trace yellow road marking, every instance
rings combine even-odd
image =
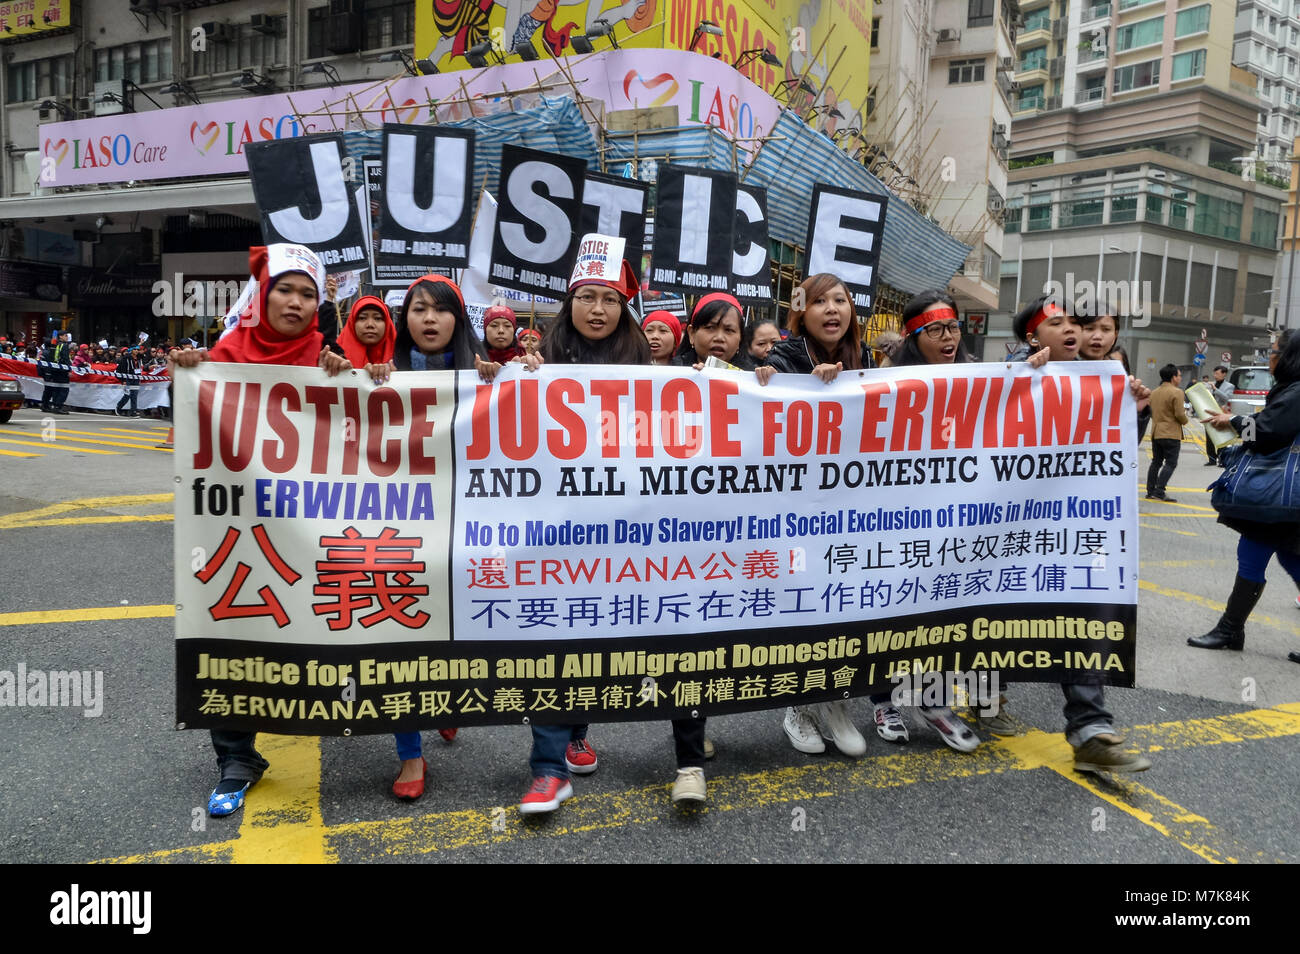
[[[1139,527],[1154,530],[1188,536],[1198,536],[1198,534],[1192,532],[1163,527],[1139,522]]]
[[[93,448],[76,446],[71,444],[45,441],[31,440],[3,437],[0,442],[24,446],[39,447],[45,449],[54,449],[62,451],[86,453],[102,455],[121,455],[121,451],[107,451]]]
[[[236,838],[204,845],[162,850],[103,860],[113,863],[171,861],[274,860],[335,861],[341,854],[410,857],[465,848],[645,825],[673,816],[667,784],[579,796],[567,801],[561,811],[541,824],[522,819],[514,802],[430,813],[423,816],[349,822],[325,826],[311,800],[320,798],[319,746],[314,739],[263,736],[272,770],[252,792],[243,812],[249,812]],[[1233,842],[1204,817],[1130,780],[1107,782],[1073,771],[1071,750],[1061,735],[1032,730],[1022,737],[993,740],[967,756],[945,749],[868,758],[855,762],[824,761],[763,772],[710,777],[708,802],[699,812],[724,812],[857,794],[863,791],[1038,769],[1054,771],[1210,861],[1269,860],[1263,853]],[[1230,715],[1135,727],[1129,731],[1130,745],[1148,752],[1194,749],[1210,745],[1279,739],[1300,734],[1300,703]],[[246,857],[242,842],[253,839]]]
[[[86,437],[72,438],[75,443],[83,443],[132,448],[139,448],[144,447],[144,445],[119,441],[105,440]],[[68,430],[68,433],[92,433],[90,432],[80,432]],[[64,429],[61,428],[56,431],[56,435],[63,432]],[[156,449],[150,445],[144,449]]]
[[[65,526],[138,522],[168,522],[174,520],[174,516],[170,514],[151,514],[149,515],[111,515],[59,518],[27,522],[8,529],[19,529],[54,526]]]
[[[1184,568],[1187,567],[1213,565],[1224,561],[1213,559],[1203,559],[1201,560],[1176,560],[1154,561],[1140,561],[1140,567],[1146,567]]]
[[[1225,603],[1219,603],[1197,594],[1161,586],[1146,580],[1139,580],[1139,588],[1160,595],[1177,599],[1205,607],[1217,613],[1222,613],[1225,607]],[[1295,625],[1258,612],[1252,612],[1247,620],[1258,623],[1300,636],[1300,628]]]
[[[338,858],[326,848],[324,825],[320,809],[320,784],[321,770],[320,739],[316,737],[262,735],[258,743],[261,754],[276,767],[258,783],[243,810],[244,814],[231,859],[235,863],[317,864],[334,862]]]
[[[174,604],[158,604],[156,605],[96,607],[79,609],[45,610],[4,613],[0,614],[0,626],[33,625],[66,622],[83,622],[103,620],[171,617],[175,615]]]
[[[1184,503],[1173,501],[1159,501],[1159,505],[1169,506],[1218,514],[1214,507],[1209,507]]]
[[[151,437],[160,435],[165,436],[167,432],[168,428],[154,429],[143,428],[135,429],[111,427],[105,427],[102,431],[134,436],[141,435]]]
[[[59,435],[66,434],[81,435],[93,437],[110,437],[120,441],[138,442],[140,446],[153,446],[159,438],[155,436],[142,436],[135,433],[128,437],[114,433],[107,433],[103,431],[85,431],[61,427],[56,430]],[[123,446],[136,446],[135,442],[122,445]]]
[[[0,449],[0,455],[24,458],[31,458],[43,456],[43,455],[26,452],[8,450],[4,449]]]
[[[139,506],[171,502],[175,497],[171,492],[156,494],[120,495],[75,499],[31,510],[0,516],[0,530],[39,524],[33,522],[83,509],[102,509]]]
[[[1192,514],[1180,512],[1162,512],[1140,511],[1141,516],[1148,517],[1176,517],[1186,519],[1217,519],[1217,512],[1205,514]]]

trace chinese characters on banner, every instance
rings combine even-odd
[[[1135,413],[1122,371],[1114,363],[1076,363],[1044,370],[990,365],[849,372],[829,386],[810,376],[779,375],[764,389],[751,374],[659,368],[506,368],[490,386],[471,373],[412,372],[377,388],[362,374],[328,378],[314,369],[209,364],[177,375],[176,515],[178,723],[312,734],[375,733],[454,725],[666,718],[800,704],[884,690],[915,672],[1000,671],[1008,680],[1053,681],[1086,671],[1116,685],[1133,685],[1136,603]]]

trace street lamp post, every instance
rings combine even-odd
[[[1131,284],[1136,282],[1136,276],[1129,279],[1128,295],[1129,299],[1128,305],[1124,308],[1123,324],[1124,328],[1124,340],[1127,347],[1134,347],[1128,337],[1131,306],[1133,298]],[[1124,253],[1130,256],[1130,267],[1127,271],[1131,274],[1135,267],[1134,262],[1135,252],[1123,249],[1115,245],[1111,245],[1107,247],[1109,251],[1120,252]]]

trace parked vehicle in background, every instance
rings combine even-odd
[[[1230,371],[1228,380],[1235,387],[1230,407],[1232,413],[1236,415],[1252,415],[1259,411],[1264,405],[1268,392],[1274,384],[1274,377],[1267,366],[1241,366]]]
[[[21,408],[24,403],[24,395],[18,380],[10,375],[0,373],[0,424],[7,423],[11,418],[14,411]]]

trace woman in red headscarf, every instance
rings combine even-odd
[[[247,307],[231,317],[234,322],[213,349],[173,350],[169,356],[169,367],[195,367],[202,361],[320,367],[332,376],[352,368],[350,361],[329,351],[317,326],[317,310],[324,289],[324,269],[316,254],[302,246],[281,244],[250,248],[251,293]],[[255,750],[256,732],[212,728],[210,734],[218,760],[219,780],[208,800],[208,813],[213,816],[231,815],[243,805],[247,790],[259,780],[270,764]]]
[[[377,296],[362,296],[353,304],[346,322],[336,342],[354,368],[365,368],[374,374],[375,366],[386,366],[392,361],[397,334],[387,305]]]

